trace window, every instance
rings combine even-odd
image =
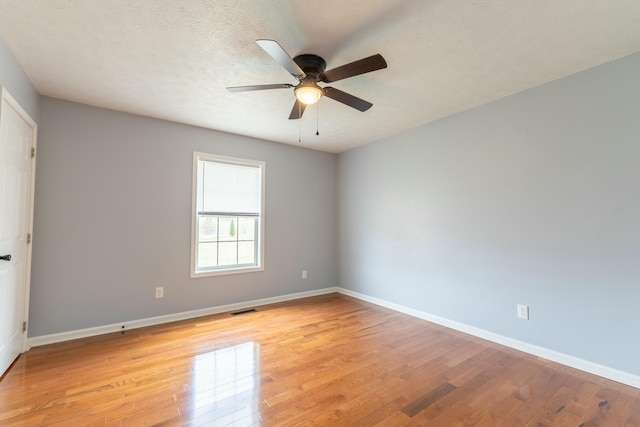
[[[265,162],[218,156],[209,154],[194,152],[193,167],[193,202],[191,276],[196,277],[263,270],[263,195]]]

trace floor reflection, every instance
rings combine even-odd
[[[259,424],[259,414],[258,405],[259,393],[258,370],[259,345],[253,342],[248,342],[196,356],[194,367],[194,379],[193,400],[192,404],[194,419],[200,422],[208,420],[212,423],[206,425],[227,425],[233,423],[250,426]]]

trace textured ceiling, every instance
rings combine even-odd
[[[312,0],[0,0],[0,37],[11,50],[40,94],[97,106],[331,152],[339,152],[355,147],[639,51],[640,47],[640,0],[478,0]],[[364,114],[328,98],[307,109],[302,121],[287,120],[295,98],[291,89],[228,93],[226,86],[297,82],[254,42],[262,38],[277,40],[291,56],[309,52],[325,57],[329,69],[377,53],[384,55],[389,68],[336,82],[331,85],[375,104]],[[320,136],[315,135],[318,121]]]

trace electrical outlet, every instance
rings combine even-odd
[[[163,298],[164,296],[164,287],[156,287],[155,290],[155,298]]]
[[[307,279],[307,270],[303,270],[302,273],[302,279]]]
[[[519,304],[517,306],[517,316],[522,319],[529,320],[529,307],[530,306]]]

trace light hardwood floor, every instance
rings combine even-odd
[[[557,364],[342,295],[334,294],[260,307],[256,311],[234,316],[228,313],[35,348],[20,357],[0,382],[0,426],[428,426],[616,426],[640,426],[640,390]]]

